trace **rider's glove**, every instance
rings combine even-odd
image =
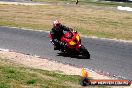
[[[55,42],[61,42],[59,40],[55,39],[52,40]]]
[[[54,45],[55,43],[59,43],[59,40],[55,39],[53,39],[49,41]]]

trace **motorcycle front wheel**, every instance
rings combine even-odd
[[[89,59],[90,59],[90,55],[87,49],[82,45],[80,49],[81,54],[84,58]]]

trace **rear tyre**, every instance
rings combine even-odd
[[[82,45],[80,50],[83,57],[87,59],[90,59],[90,55],[87,49]]]

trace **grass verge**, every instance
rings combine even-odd
[[[34,68],[28,67],[12,60],[13,58],[12,56],[8,57],[5,56],[7,55],[1,54],[0,57],[0,88],[84,88],[80,85],[80,81],[81,77],[77,75],[65,75],[58,71],[51,71],[45,70]],[[89,86],[87,87],[85,88],[110,88],[112,87],[104,86]],[[20,57],[15,57],[16,59]],[[91,76],[90,79],[92,79]]]
[[[36,69],[25,67],[20,66],[3,59],[0,58],[0,88],[76,88],[80,87],[79,82],[80,76],[68,75],[61,74],[51,71],[44,70],[38,69]]]

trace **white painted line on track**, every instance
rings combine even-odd
[[[9,49],[4,49],[0,48],[0,52],[1,51],[9,52]]]

